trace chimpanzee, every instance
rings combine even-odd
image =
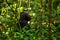
[[[29,15],[27,11],[23,11],[22,13],[21,11],[19,23],[19,27],[23,28],[24,26],[26,29],[30,29],[30,24],[29,26],[28,21],[32,20],[31,19],[31,15]]]

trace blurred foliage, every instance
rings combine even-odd
[[[48,40],[48,23],[49,25],[48,18],[48,1],[46,0],[30,0],[28,3],[28,0],[0,0],[0,40]],[[55,22],[59,23],[59,25],[57,26],[55,26],[51,23],[51,40],[59,40],[60,39],[60,0],[53,0],[52,3],[53,6],[52,11],[53,11],[51,15],[51,21],[54,20],[54,23],[57,23]],[[30,25],[31,29],[29,30],[27,30],[24,28],[20,30],[17,24],[20,18],[20,12],[22,12],[24,8],[26,10],[30,13],[29,14],[33,15],[32,16],[32,19],[28,22]],[[30,6],[29,7],[29,5],[30,5]]]

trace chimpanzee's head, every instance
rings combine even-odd
[[[21,11],[20,18],[20,19],[28,21],[31,20],[31,16],[27,11],[23,11],[22,13]]]

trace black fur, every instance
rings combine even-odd
[[[23,28],[24,26],[26,29],[30,29],[30,24],[29,26],[28,21],[32,20],[31,19],[31,16],[25,11],[23,12],[21,12],[20,17],[19,23],[19,27]]]

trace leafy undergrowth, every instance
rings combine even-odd
[[[10,31],[8,27],[8,29],[0,33],[0,40],[48,40],[48,31],[45,29],[42,30],[42,34],[40,30],[41,29],[33,29],[27,30],[24,28],[20,30],[14,31],[10,29]],[[54,33],[51,35],[52,39],[53,40],[57,40]]]
[[[9,30],[5,32],[5,31],[1,33],[0,34],[0,40],[41,40],[39,32],[39,30],[32,29],[28,30],[27,31],[24,27],[22,30],[13,32],[14,31],[9,31]]]

